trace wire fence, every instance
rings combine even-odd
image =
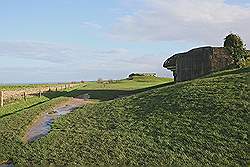
[[[16,90],[4,90],[6,91],[0,90],[0,107],[2,107],[6,104],[14,101],[22,99],[27,100],[28,97],[38,96],[41,97],[43,93],[47,92],[58,91],[62,91],[66,89],[73,88],[79,85],[80,84],[62,84],[64,85],[49,86],[45,87],[27,88],[20,89]]]

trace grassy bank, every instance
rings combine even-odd
[[[53,130],[48,136],[30,144],[23,144],[14,137],[13,141],[9,141],[7,134],[2,136],[0,140],[4,149],[8,154],[0,154],[0,159],[8,158],[13,160],[15,164],[19,165],[66,166],[246,166],[249,159],[248,147],[249,94],[250,72],[250,68],[245,69],[226,71],[204,78],[177,84],[151,89],[145,87],[140,90],[131,90],[129,85],[120,92],[133,92],[138,94],[130,96],[83,107],[72,113],[57,120],[53,125]],[[94,90],[91,84],[86,87],[79,89],[79,92],[91,91],[91,89],[98,99],[98,94],[103,97],[103,101],[105,101],[100,89]],[[5,119],[14,120],[23,118],[11,116],[0,120],[1,129],[5,129],[9,122]],[[107,91],[112,91],[114,89],[106,87]],[[15,129],[7,131],[13,131],[18,134]],[[21,151],[17,151],[20,147]]]
[[[68,100],[68,98],[64,97],[59,97],[61,98],[54,99],[50,101],[40,104],[28,109],[24,109],[23,111],[4,117],[0,119],[0,164],[5,161],[8,160],[17,159],[22,160],[23,154],[23,152],[27,152],[28,147],[22,142],[22,136],[25,130],[33,120],[37,118],[40,114],[49,110],[53,110],[51,109],[60,103],[61,103]],[[22,164],[23,167],[26,164]]]
[[[155,80],[151,82],[146,82],[143,84],[135,84],[135,82],[126,80],[106,85],[104,89],[102,84],[98,84],[94,82],[88,82],[86,87],[86,84],[82,84],[77,87],[78,88],[68,89],[61,92],[50,92],[46,93],[40,98],[36,97],[28,98],[27,101],[22,100],[6,105],[2,108],[0,108],[0,164],[8,160],[12,160],[16,161],[18,158],[18,162],[23,161],[24,156],[23,152],[28,153],[29,145],[22,143],[21,139],[25,130],[33,120],[37,118],[42,112],[47,112],[60,103],[62,103],[72,97],[75,97],[82,94],[90,92],[92,98],[99,97],[103,91],[112,91],[108,93],[110,95],[102,95],[103,99],[101,100],[107,100],[115,98],[121,94],[123,94],[125,90],[135,90],[138,88],[146,88],[150,85],[158,85],[163,83],[163,81],[172,81],[168,79],[164,79],[160,81]],[[126,95],[130,94],[127,91]],[[23,165],[26,163],[20,163]]]

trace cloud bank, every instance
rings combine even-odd
[[[69,46],[50,43],[45,42],[31,41],[0,41],[0,57],[18,58],[25,59],[40,60],[53,63],[62,63],[69,62],[73,61],[75,56],[79,57],[83,55],[82,50],[84,50],[76,47]]]
[[[101,29],[104,28],[100,25],[92,22],[86,21],[84,21],[81,25],[82,28],[86,28],[95,29]]]
[[[140,41],[189,41],[207,44],[212,44],[221,45],[222,42],[225,35],[231,32],[235,32],[242,36],[242,37],[250,48],[250,35],[248,27],[250,27],[250,9],[249,5],[242,6],[230,4],[228,4],[223,0],[211,0],[209,1],[197,0],[143,0],[144,7],[138,10],[132,14],[121,17],[114,26],[111,33],[112,37],[125,40]]]
[[[56,44],[47,42],[29,41],[0,41],[0,71],[2,72],[2,76],[0,83],[13,82],[30,82],[34,81],[38,82],[60,81],[85,80],[94,80],[100,77],[106,79],[118,79],[126,76],[132,72],[141,72],[145,71],[162,73],[166,70],[161,69],[161,63],[164,59],[162,57],[151,55],[136,54],[126,48],[112,48],[104,50],[85,48],[82,46],[77,46]]]

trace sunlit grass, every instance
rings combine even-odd
[[[248,152],[249,89],[250,68],[238,70],[231,70],[217,73],[211,76],[159,88],[150,89],[146,87],[165,83],[161,82],[149,83],[141,81],[130,81],[126,80],[106,85],[92,82],[69,93],[64,97],[57,98],[18,113],[0,119],[0,161],[13,160],[16,165],[65,166],[186,166],[247,166]],[[23,144],[20,139],[23,131],[30,121],[38,115],[62,100],[67,100],[67,96],[76,95],[80,93],[91,92],[92,98],[104,101],[97,104],[84,106],[76,111],[60,118],[54,122],[52,132],[47,136],[31,144]],[[113,98],[120,94],[132,95],[127,97],[117,99]]]

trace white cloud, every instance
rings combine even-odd
[[[222,44],[224,36],[230,32],[235,32],[242,36],[246,43],[250,46],[250,35],[249,31],[250,23],[250,7],[246,5],[244,6],[239,6],[225,3],[223,0],[209,0],[211,1],[196,0],[144,0],[144,7],[138,10],[133,14],[124,16],[119,19],[117,23],[113,25],[113,29],[110,35],[116,38],[128,40],[149,41],[191,41],[209,44]]]
[[[77,57],[81,57],[87,51],[84,49],[79,47],[62,45],[44,42],[30,41],[0,41],[0,57],[18,58],[25,59],[40,60],[55,63],[59,63],[72,62]]]
[[[81,27],[86,28],[90,28],[93,29],[91,28],[98,29],[102,29],[102,26],[98,24],[91,22],[86,21],[82,23],[81,26]]]
[[[117,55],[121,55],[126,54],[129,52],[128,49],[122,48],[113,48],[115,49],[100,51],[96,51],[97,54],[102,55],[115,55],[113,56]]]
[[[125,48],[112,48],[105,50],[95,50],[77,46],[53,44],[54,43],[31,41],[0,41],[0,69],[3,73],[0,83],[7,82],[16,82],[35,81],[56,81],[84,79],[92,80],[100,77],[108,79],[111,78],[120,78],[125,77],[132,72],[141,72],[145,71],[163,73],[165,70],[161,67],[165,56],[147,55],[140,54],[131,52],[131,51]],[[14,81],[11,80],[15,77]]]

